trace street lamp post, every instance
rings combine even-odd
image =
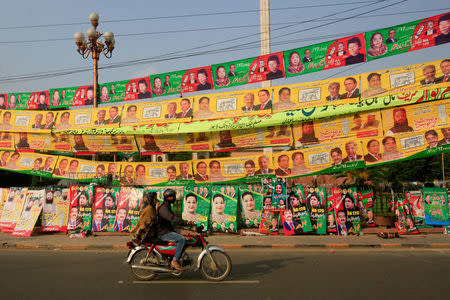
[[[91,23],[94,28],[91,28],[87,30],[88,41],[86,41],[84,34],[81,32],[77,32],[75,35],[75,41],[78,48],[77,51],[86,59],[91,54],[94,64],[93,72],[94,78],[94,107],[97,107],[98,91],[98,61],[100,57],[100,53],[103,53],[106,58],[111,58],[115,43],[114,34],[109,31],[102,34],[97,30],[98,23],[99,19],[99,15],[96,13],[91,13],[89,16]],[[105,41],[103,43],[98,39],[103,35]]]

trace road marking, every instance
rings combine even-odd
[[[238,280],[220,281],[214,282],[216,281],[190,280],[157,280],[153,281],[133,281],[130,283],[137,284],[258,284],[261,282],[258,280]],[[121,283],[120,280],[119,283]]]

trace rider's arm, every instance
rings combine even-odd
[[[165,205],[162,205],[159,209],[159,211],[158,212],[160,217],[170,222],[175,223],[181,225],[185,225],[186,223],[185,221],[178,217],[174,215],[172,211]]]

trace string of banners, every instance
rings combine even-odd
[[[64,111],[0,111],[2,118],[0,130],[7,132],[51,133],[89,134],[94,135],[176,134],[183,133],[201,133],[225,130],[249,129],[292,124],[305,121],[414,103],[447,98],[450,78],[450,59],[444,59],[439,61],[435,61],[360,74],[353,76],[306,83],[279,86],[267,89],[247,90],[175,99],[167,101]],[[122,146],[119,150],[134,151],[134,147]],[[202,145],[196,148],[206,147]]]
[[[281,78],[287,78],[304,74],[341,67],[403,53],[441,45],[450,42],[450,12],[440,14],[406,23],[316,44],[274,53],[201,67],[153,75],[146,77],[101,84],[99,99],[100,103],[112,103],[208,90],[226,88]],[[46,91],[0,94],[0,109],[23,110],[38,110],[93,105],[94,101],[94,93],[93,86],[82,86],[50,89]]]
[[[199,185],[191,184],[175,187],[177,203],[182,203],[182,219],[196,223],[215,232],[235,232],[240,228],[258,228],[261,233],[276,235],[283,229],[285,235],[316,234],[359,235],[363,227],[376,227],[374,220],[374,193],[373,189],[359,190],[355,187],[341,188],[332,188],[329,194],[324,187],[316,187],[296,185],[288,189],[285,178],[269,179],[249,184],[227,185]],[[158,200],[162,201],[163,188],[112,187],[111,188],[73,185],[69,188],[49,187],[38,190],[17,187],[0,188],[0,228],[2,232],[8,232],[15,236],[30,236],[41,214],[41,232],[77,230],[91,230],[95,232],[130,232],[136,226],[142,206],[143,193],[156,191]],[[420,228],[450,225],[448,199],[446,188],[425,188],[421,191],[406,191],[405,196],[395,200],[391,207],[397,218],[396,226],[399,234],[418,234]]]
[[[282,125],[242,130],[227,130],[181,134],[156,135],[148,134],[126,135],[95,135],[77,134],[73,135],[48,133],[8,132],[0,132],[0,150],[17,151],[21,154],[38,150],[42,152],[56,151],[61,154],[68,154],[73,153],[80,155],[115,152],[132,154],[139,153],[143,155],[185,151],[206,152],[214,152],[231,151],[241,149],[258,149],[279,146],[290,146],[298,149],[306,147],[331,146],[344,140],[362,140],[366,138],[383,138],[389,135],[405,132],[412,132],[416,133],[434,131],[437,139],[445,138],[450,114],[449,99],[420,102],[416,104],[391,107],[365,112],[359,112],[289,125]],[[42,157],[42,163],[46,158]]]

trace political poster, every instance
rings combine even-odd
[[[92,209],[93,208],[92,231],[97,232],[104,232],[111,231],[114,224],[114,220],[116,215],[117,200],[117,196],[119,196],[119,193],[114,193],[113,188],[95,187],[95,196]]]
[[[327,193],[326,204],[327,210],[326,208],[327,226],[327,234],[337,234],[337,228],[335,215],[334,202],[334,195],[331,193]]]
[[[10,151],[15,149],[15,147],[14,134],[9,132],[0,132],[0,149],[3,150],[8,150]],[[0,163],[0,168],[2,165],[2,163]]]
[[[194,180],[197,182],[213,182],[217,183],[235,181],[247,181],[247,179],[254,179],[262,176],[255,171],[256,162],[259,156],[253,155],[248,156],[230,157],[213,159],[195,160],[193,161],[194,171]]]
[[[279,233],[280,219],[280,214],[283,214],[284,210],[276,210],[278,209],[268,210],[264,209],[261,213],[260,224],[259,232],[263,234],[274,235],[278,235]]]
[[[20,149],[38,149],[42,151],[48,151],[69,152],[72,150],[69,138],[69,136],[65,134],[50,134],[27,132],[29,133],[10,133],[14,138],[14,143],[13,147]]]
[[[292,226],[285,226],[288,224],[284,224],[285,235],[300,234],[306,232],[311,232],[313,229],[311,224],[311,220],[309,210],[305,200],[304,193],[304,187],[301,185],[295,185],[292,189],[289,195],[288,201],[288,205],[287,209],[292,213]],[[284,216],[285,219],[290,217],[288,216]]]
[[[105,128],[111,128],[118,127],[121,119],[122,106],[111,106],[107,108],[100,108],[82,109],[70,111],[63,111],[59,112],[54,128],[53,128],[55,132],[59,132],[66,131],[76,128],[77,129],[86,129],[98,127]]]
[[[16,202],[19,201],[19,197],[21,192],[21,188],[19,187],[10,187],[5,200],[1,214],[0,221],[0,228],[2,231],[10,229],[13,227],[13,221],[15,212]]]
[[[384,57],[422,49],[443,44],[450,42],[449,34],[450,32],[450,13],[447,12],[442,14],[402,24],[367,32],[364,34],[367,47],[367,60],[369,61]]]
[[[98,99],[99,103],[112,103],[133,100],[143,99],[150,98],[151,96],[149,80],[148,78],[140,78],[136,79],[105,83],[99,86],[99,97]]]
[[[250,184],[246,185],[239,185],[239,193],[241,212],[241,221],[240,228],[259,228],[261,212],[263,209],[262,199],[263,200],[262,188],[261,184]]]
[[[148,162],[128,163],[124,162],[120,163],[121,167],[121,176],[120,181],[122,185],[143,185],[141,186],[150,185],[177,185],[185,183],[192,180],[192,174],[190,162],[181,162],[172,161],[168,162]]]
[[[358,207],[360,211],[360,215],[361,221],[366,227],[375,227],[376,225],[374,222],[374,193],[373,189],[368,189],[366,190],[358,191]]]
[[[321,43],[294,49],[283,51],[284,62],[286,70],[286,77],[291,77],[323,70],[346,66],[358,63],[362,63],[366,61],[366,46],[363,33],[359,34]]]
[[[274,193],[275,187],[276,178],[270,177],[266,178],[261,179],[262,184],[263,202],[263,209],[267,210],[274,209],[276,208],[273,202],[272,198]]]
[[[397,217],[397,222],[395,222],[396,227],[399,234],[418,234],[419,232],[413,221],[413,218],[411,214],[411,208],[409,204],[408,200],[401,198],[395,200],[394,205],[394,210]]]
[[[420,228],[424,226],[425,226],[425,216],[424,203],[422,195],[422,193],[419,189],[414,191],[407,191],[405,192],[406,198],[411,208],[411,212],[413,219],[415,225]]]
[[[137,152],[138,149],[134,137],[130,135],[86,135],[76,134],[74,135],[69,135],[69,141],[71,148],[71,152],[76,153],[87,153],[91,152],[102,153],[109,153],[113,152],[132,153]]]
[[[425,224],[430,225],[450,225],[449,213],[449,209],[446,188],[423,188],[424,207],[425,213]]]
[[[305,199],[310,215],[312,228],[315,233],[320,235],[322,234],[326,234],[327,227],[326,216],[326,201],[325,197],[326,189],[325,187],[320,187],[312,188],[312,187],[304,190]]]
[[[50,98],[50,102],[49,104],[51,109],[69,108],[74,104],[73,100],[77,91],[78,87],[68,87],[66,88],[58,88],[50,89],[49,92]]]
[[[197,226],[203,225],[204,229],[208,228],[208,223],[210,214],[211,204],[211,193],[210,186],[200,185],[186,185],[183,189],[183,203],[182,210],[183,208],[182,216],[183,220],[188,221],[195,222]]]
[[[226,232],[236,232],[237,228],[237,218],[236,220],[237,213],[238,191],[236,186],[230,185],[212,185],[211,188],[211,202],[210,227],[213,231]]]
[[[37,92],[32,92],[30,96],[28,101],[27,108],[29,110],[45,110],[49,109],[49,91],[39,91]]]
[[[187,77],[183,75],[189,71],[187,70],[179,70],[181,71],[176,71],[162,74],[150,75],[150,81],[151,85],[152,97],[166,96],[169,95],[179,94],[183,92],[183,87],[189,83],[189,85],[194,85],[197,83],[195,74],[193,73]]]
[[[11,214],[7,214],[7,217],[9,217],[9,219],[6,224],[3,224],[2,228],[2,232],[13,232],[15,226],[19,219],[26,199],[28,191],[28,188],[17,188],[14,193],[13,203],[13,208]],[[11,205],[11,204],[7,202],[7,204]]]
[[[212,142],[215,151],[224,151],[229,149],[244,148],[265,147],[288,146],[293,143],[291,127],[287,125],[281,125],[279,126],[272,126],[264,128],[260,128],[244,130],[234,130],[232,131],[228,130],[211,132]]]
[[[9,190],[9,188],[0,188],[0,223],[1,221],[1,217],[3,209],[4,206],[8,196]],[[0,227],[1,229],[1,225]]]
[[[2,114],[2,121],[0,124],[0,130],[7,132],[12,132],[28,131],[31,126],[34,116],[34,112],[30,111],[15,111],[5,110],[1,112]]]
[[[37,220],[42,210],[42,207],[45,195],[45,190],[29,190],[27,194],[24,205],[19,218],[14,228],[14,231],[10,234],[13,236],[31,236],[33,230]]]
[[[200,133],[175,134],[169,135],[136,135],[134,136],[139,147],[141,154],[151,154],[167,152],[189,152],[193,151],[197,152],[212,151],[213,147],[211,141],[210,133],[204,132]]]
[[[120,187],[120,193],[119,198],[118,207],[127,207],[127,214],[126,219],[130,225],[130,231],[135,227],[139,219],[140,211],[143,205],[143,201],[144,189],[140,188],[132,187]]]
[[[0,109],[4,110],[5,109],[9,108],[8,101],[8,94],[6,93],[0,93]]]
[[[91,84],[86,86],[82,86],[76,87],[76,89],[74,95],[72,99],[72,105],[70,106],[84,106],[93,105],[94,103],[94,88]]]
[[[186,70],[182,76],[181,81],[182,81],[181,88],[181,93],[186,93],[199,91],[210,90],[214,87],[212,74],[211,73],[211,66],[206,66],[204,67],[200,67]],[[153,85],[159,85],[159,82],[155,82],[156,78],[153,78]],[[155,93],[155,87],[153,87],[153,93]],[[161,87],[164,88],[164,85]]]
[[[332,193],[334,198],[334,207],[336,216],[337,224],[337,231],[339,235],[351,235],[349,234],[358,235],[361,231],[361,227],[360,212],[358,206],[357,199],[358,201],[358,195],[355,187],[345,189],[335,188],[332,189]]]
[[[25,92],[21,93],[10,93],[8,94],[9,98],[8,100],[9,108],[8,106],[9,109],[18,110],[27,110],[28,108],[28,104],[31,99],[31,92]]]
[[[31,175],[46,177],[51,177],[56,161],[57,157],[38,153],[26,152],[10,152],[9,159],[6,163],[4,168]]]
[[[272,202],[276,209],[286,209],[287,207],[287,185],[286,178],[276,178],[275,182],[274,183],[275,187],[273,191],[272,198]]]
[[[42,212],[41,231],[45,232],[50,231],[58,231],[67,232],[67,227],[69,210],[70,202],[69,193],[69,189],[67,188],[50,187],[45,189],[45,198],[43,202]]]
[[[214,79],[214,83],[215,89],[219,89],[264,81],[277,79],[285,77],[284,73],[283,56],[282,52],[277,52],[266,55],[238,60],[219,64],[215,64],[211,67]]]
[[[91,230],[92,212],[92,205],[94,201],[93,188],[92,186],[70,186],[69,192],[70,194],[70,209],[68,225],[68,230],[73,230],[80,229],[84,231],[87,230]]]

